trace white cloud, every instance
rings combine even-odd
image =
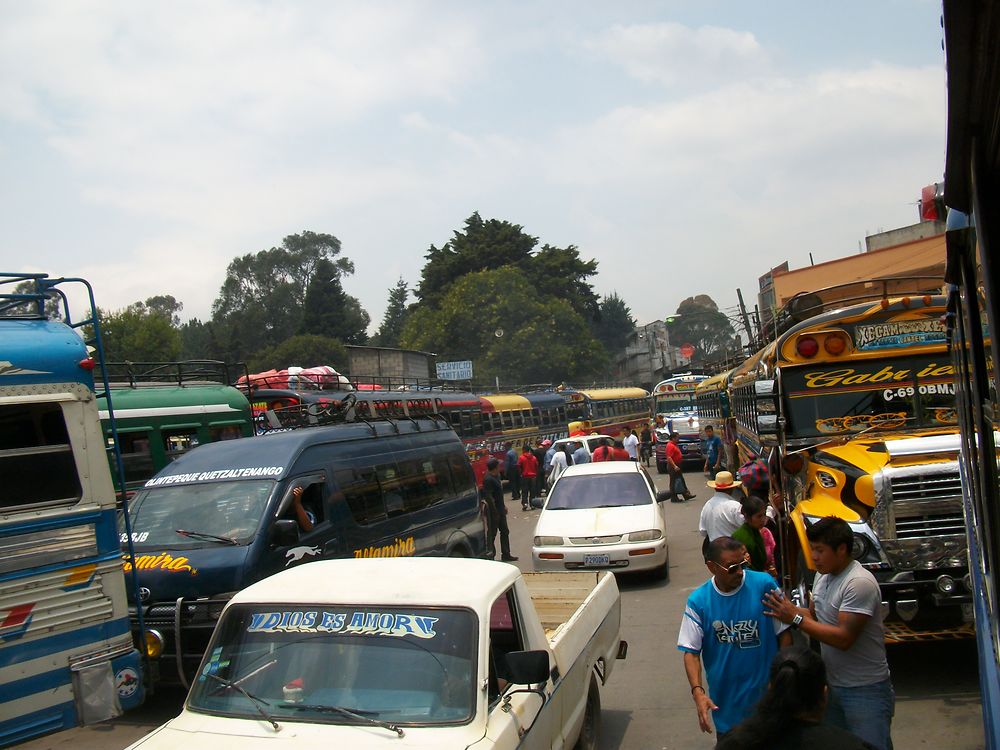
[[[752,33],[714,26],[705,26],[694,29],[678,23],[658,23],[627,25],[616,25],[584,44],[587,48],[620,66],[630,75],[641,81],[671,85],[683,82],[688,83],[710,80],[723,80],[736,76],[742,77],[766,67],[768,57]]]

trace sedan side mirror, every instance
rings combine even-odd
[[[663,502],[671,499],[671,492],[666,490],[661,490],[657,492],[656,497],[657,502]]]

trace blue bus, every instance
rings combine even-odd
[[[994,43],[1000,31],[1000,4],[981,0],[945,0],[943,6],[948,88],[948,127],[944,193],[948,214],[946,281],[949,285],[947,328],[955,371],[957,411],[962,436],[960,469],[971,572],[964,585],[971,590],[976,627],[985,747],[1000,750],[1000,579],[1000,478],[997,456],[1000,428],[1000,375],[997,369],[1000,348],[992,333],[1000,323],[1000,268],[997,263],[998,237],[1000,230],[1000,129],[1000,62]]]
[[[57,284],[68,280],[50,280],[43,274],[0,274],[0,529],[0,747],[45,733],[111,718],[141,703],[144,696],[141,661],[130,631],[123,564],[116,519],[116,501],[99,417],[93,370],[96,363],[75,327],[97,326],[97,321],[84,321],[77,326],[46,317],[45,301],[56,294],[69,322],[69,307]]]

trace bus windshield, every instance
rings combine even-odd
[[[659,414],[676,414],[681,413],[686,414],[696,411],[696,406],[693,392],[682,396],[678,395],[670,396],[656,396],[654,413]]]
[[[273,720],[370,726],[372,721],[396,724],[442,724],[468,721],[473,713],[476,695],[476,616],[469,610],[366,606],[239,605],[229,608],[217,629],[200,674],[192,686],[187,706],[198,712],[258,719],[261,705]]]
[[[879,360],[812,367],[789,368],[784,371],[782,386],[788,405],[786,430],[789,435],[798,438],[850,434],[864,430],[893,431],[952,427],[956,425],[954,370],[945,354]]]
[[[274,480],[258,480],[254,479],[159,487],[143,490],[131,501],[129,511],[135,548],[153,547],[202,546],[215,543],[245,544],[254,536],[275,484]],[[119,521],[119,530],[123,544],[125,540],[124,519]]]

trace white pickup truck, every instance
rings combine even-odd
[[[600,720],[599,684],[607,681],[617,658],[624,658],[627,646],[620,639],[620,596],[612,573],[521,573],[513,566],[493,561],[447,558],[397,558],[318,561],[282,572],[240,591],[226,606],[181,714],[130,747],[144,750],[321,747],[357,748],[416,747],[444,749],[541,748],[596,748]]]

